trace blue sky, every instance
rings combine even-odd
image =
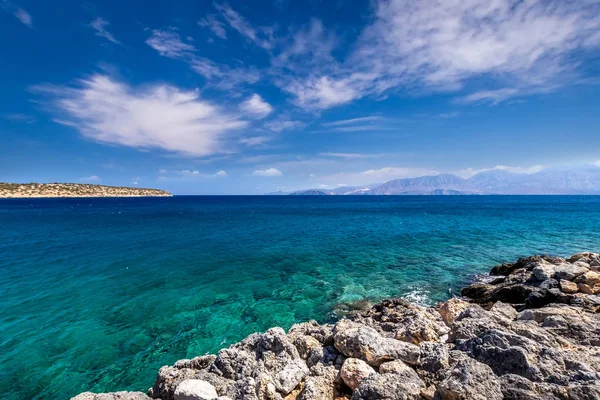
[[[258,194],[272,191],[365,184],[442,172],[468,177],[480,170],[499,167],[526,172],[557,164],[600,161],[600,0],[496,0],[252,1],[60,1],[0,0],[0,181],[67,181],[164,188],[180,194]]]

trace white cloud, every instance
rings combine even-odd
[[[95,175],[90,175],[92,176],[83,177],[79,178],[79,181],[83,183],[91,183],[100,182],[101,180],[101,178],[99,176]]]
[[[365,117],[362,117],[342,120],[334,121],[322,124],[324,125],[322,126],[339,126],[352,125],[358,123],[365,123],[369,122],[378,121],[382,119],[382,117],[378,116],[369,116]]]
[[[269,169],[261,170],[256,170],[251,174],[257,176],[272,177],[276,177],[283,176],[282,172],[275,168],[267,168]]]
[[[333,131],[342,132],[352,132],[371,131],[383,129],[381,127],[374,125],[358,125],[356,126],[339,126],[332,129]]]
[[[252,137],[244,138],[240,139],[239,142],[247,146],[259,146],[263,145],[271,140],[272,140],[272,138],[267,136],[255,136],[257,137]]]
[[[273,110],[272,106],[267,102],[263,100],[261,96],[257,94],[253,94],[250,98],[240,104],[240,109],[245,113],[251,115],[256,118],[261,119],[267,117]]]
[[[368,95],[380,96],[391,90],[401,90],[416,93],[436,91],[455,91],[466,88],[477,88],[473,94],[466,96],[465,101],[480,101],[499,102],[512,97],[553,91],[576,79],[581,61],[600,46],[600,3],[596,0],[580,1],[456,0],[377,0],[375,4],[375,15],[371,24],[362,32],[353,52],[342,63],[334,60],[302,76],[281,79],[279,86],[294,96],[294,102],[304,109],[317,111],[345,104]]]
[[[90,23],[90,27],[96,31],[95,35],[106,39],[115,44],[121,44],[110,32],[108,32],[106,28],[110,23],[102,18],[99,17]]]
[[[228,176],[227,172],[223,170],[220,170],[214,173],[204,173],[197,170],[184,169],[182,170],[175,170],[171,172],[183,179],[188,179],[209,178],[220,178]],[[163,176],[163,180],[168,180],[170,179]]]
[[[268,129],[274,132],[281,132],[285,130],[291,130],[300,128],[305,125],[300,121],[290,120],[275,120],[268,122],[263,126]]]
[[[195,47],[192,45],[182,41],[179,34],[172,30],[160,30],[154,29],[152,33],[151,37],[146,40],[147,44],[154,49],[159,52],[160,55],[175,59],[189,57],[192,53],[196,51]]]
[[[265,49],[271,49],[274,45],[274,39],[272,36],[272,29],[263,27],[257,30],[252,27],[241,15],[226,4],[215,4],[215,8],[219,11],[227,23],[235,30],[248,40]]]
[[[227,34],[223,23],[217,19],[214,15],[207,15],[206,17],[198,22],[198,25],[208,28],[212,31],[214,35],[222,39],[227,39]]]
[[[7,0],[0,0],[0,8],[4,9],[5,11],[10,13],[14,15],[19,21],[30,28],[33,28],[33,24],[31,15],[27,11],[20,7]]]
[[[34,90],[50,95],[53,105],[65,123],[76,128],[83,136],[101,143],[113,144],[142,149],[154,148],[191,156],[206,156],[223,151],[223,136],[227,132],[245,127],[248,123],[200,98],[198,91],[184,91],[178,88],[163,84],[153,85],[140,88],[132,87],[103,75],[95,75],[80,81],[78,86],[37,86]]]

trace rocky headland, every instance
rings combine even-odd
[[[74,400],[222,400],[233,399],[256,400],[405,400],[418,399],[460,400],[541,399],[580,400],[600,399],[600,253],[579,253],[567,259],[545,256],[534,256],[494,267],[489,277],[464,289],[461,298],[453,298],[433,308],[425,308],[401,299],[385,300],[366,310],[355,312],[333,324],[319,324],[314,321],[294,325],[287,333],[282,328],[273,328],[261,334],[256,333],[216,354],[181,360],[160,369],[153,386],[147,392],[81,393]]]
[[[169,192],[157,189],[139,188],[112,186],[89,184],[61,183],[49,183],[45,184],[35,183],[0,183],[0,198],[50,198],[73,197],[168,197],[173,196]]]

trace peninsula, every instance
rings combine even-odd
[[[287,333],[281,328],[272,328],[262,334],[256,333],[216,354],[180,360],[159,370],[153,386],[146,392],[82,393],[72,400],[346,400],[587,400],[600,399],[600,253],[581,253],[568,258],[534,256],[494,267],[483,282],[474,283],[463,290],[461,298],[453,298],[432,308],[425,308],[402,299],[385,300],[368,309],[357,311],[332,324],[320,324],[314,321],[294,325]]]
[[[111,186],[89,184],[63,183],[0,183],[0,198],[48,198],[93,197],[169,197],[173,195],[166,191],[157,189]]]

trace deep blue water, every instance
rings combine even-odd
[[[356,197],[217,197],[180,196],[172,198],[122,199],[70,199],[0,200],[0,391],[6,399],[64,399],[83,391],[144,390],[150,387],[159,367],[186,357],[213,352],[254,332],[278,325],[287,329],[292,323],[312,319],[326,321],[335,318],[333,311],[340,303],[402,295],[430,304],[447,298],[477,274],[487,272],[492,265],[535,253],[565,255],[584,250],[600,250],[600,196],[482,196],[432,197],[422,196]]]

